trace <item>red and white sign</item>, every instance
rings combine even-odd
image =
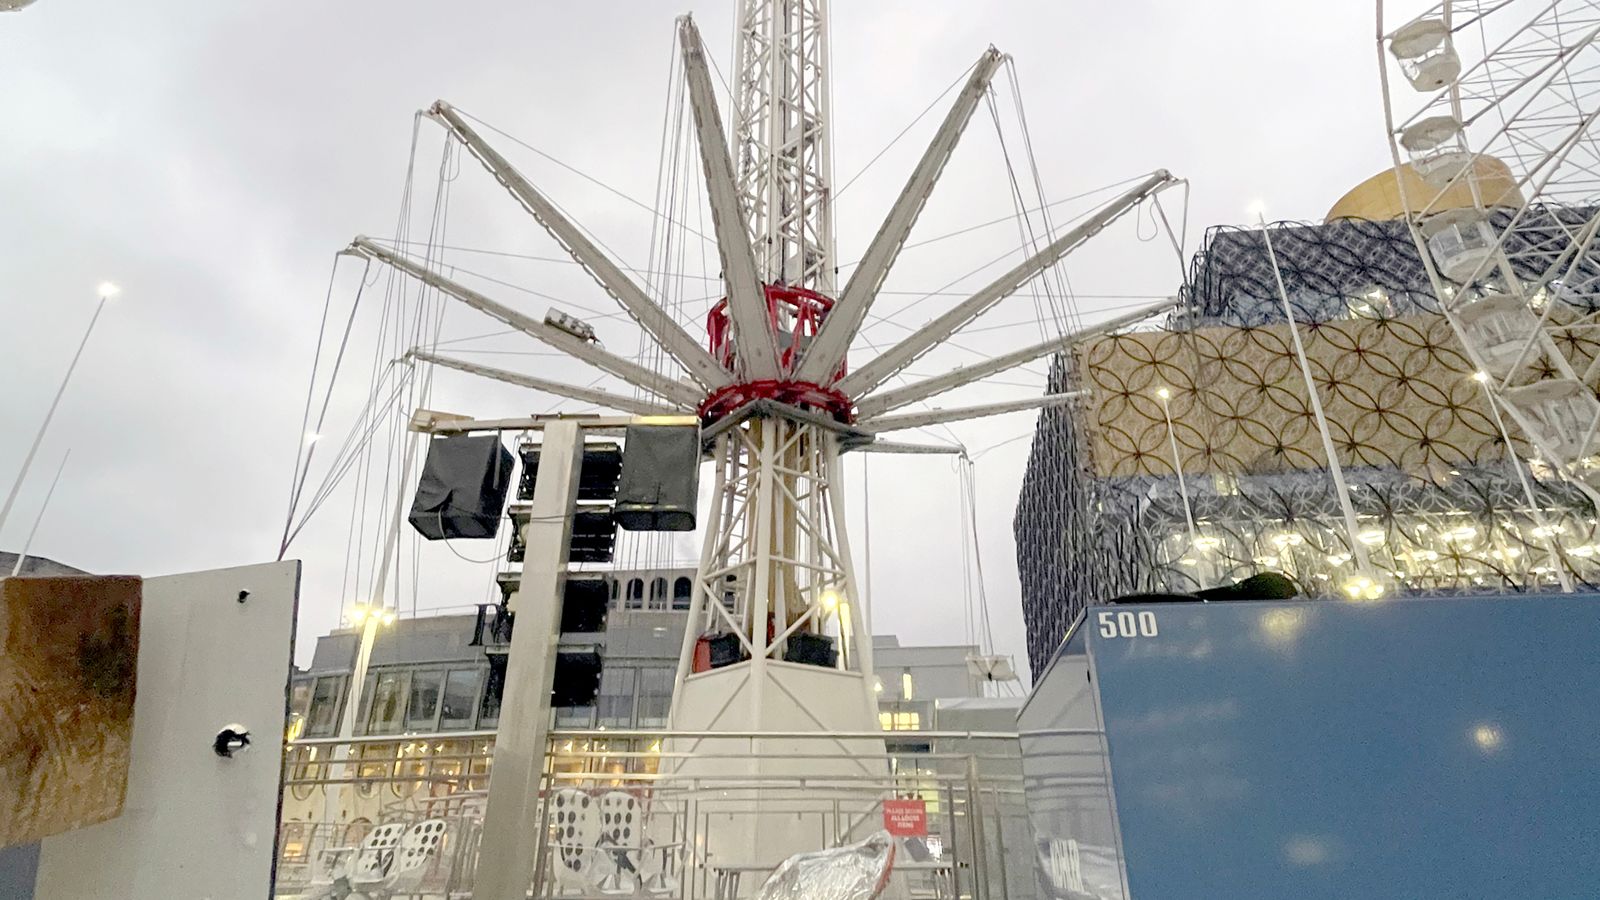
[[[896,837],[924,837],[928,835],[927,813],[925,801],[918,799],[885,799],[883,803],[884,825],[889,834]]]

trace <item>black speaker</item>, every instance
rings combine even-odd
[[[578,652],[559,652],[557,656],[551,701],[553,707],[580,707],[594,705],[598,694],[602,669],[602,659],[597,651],[582,651]]]
[[[560,629],[562,633],[595,633],[604,631],[606,627],[609,601],[609,586],[603,575],[595,574],[574,574],[569,575],[565,583]]]
[[[495,538],[510,484],[514,459],[502,445],[498,434],[436,436],[430,441],[427,456],[408,519],[411,525],[427,539],[464,538]]]
[[[692,531],[695,527],[701,445],[699,427],[692,425],[630,425],[627,429],[620,478],[617,488],[615,507],[618,525],[626,531]]]
[[[833,637],[807,633],[796,633],[787,638],[784,656],[785,661],[809,665],[832,668],[837,665],[838,656]]]
[[[707,642],[709,651],[709,664],[712,669],[722,667],[740,662],[744,657],[743,647],[737,635],[732,633],[723,633],[709,638]]]
[[[583,459],[579,474],[578,501],[609,502],[615,498],[623,459],[622,447],[613,441],[585,443]],[[541,444],[527,443],[518,448],[522,461],[522,470],[518,490],[518,499],[525,501],[532,499],[537,479],[537,473],[541,452]]]

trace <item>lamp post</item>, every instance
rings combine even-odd
[[[0,531],[2,531],[6,520],[12,508],[45,434],[51,422],[98,319],[107,302],[120,293],[120,288],[113,283],[103,282],[98,286],[99,302],[48,410],[45,418],[36,434],[16,479],[0,511]]]

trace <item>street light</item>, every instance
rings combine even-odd
[[[0,511],[0,531],[2,531],[6,520],[11,510],[36,454],[99,317],[107,302],[122,292],[117,285],[108,281],[98,285],[99,302],[43,421],[23,462],[22,467]]]

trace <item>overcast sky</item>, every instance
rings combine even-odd
[[[8,487],[94,305],[96,283],[115,279],[125,292],[105,313],[0,544],[20,547],[63,451],[72,458],[33,551],[93,571],[153,575],[258,562],[276,555],[316,334],[334,253],[358,233],[394,234],[416,110],[441,97],[626,195],[654,197],[673,17],[685,7],[639,0],[598,3],[376,0],[306,3],[45,0],[0,20],[0,359],[4,359],[0,485]],[[1257,198],[1274,218],[1319,219],[1341,193],[1386,164],[1369,5],[1262,2],[876,0],[833,4],[835,183],[854,177],[991,43],[1014,55],[1046,196],[1068,198],[1164,167],[1192,181],[1187,252],[1207,225],[1242,222]],[[848,461],[858,567],[870,546],[875,626],[913,643],[965,640],[958,480],[949,459],[878,457],[870,460],[870,530],[862,513],[859,460]],[[977,457],[978,524],[987,593],[1000,651],[1024,656],[1011,521],[1034,415],[1021,413],[952,429]],[[1020,242],[1013,223],[906,251],[888,286],[854,359],[918,326],[957,300],[943,295],[900,311],[922,291],[976,289],[998,270],[980,268]],[[1173,250],[1130,217],[1086,247],[1066,266],[1086,320],[1177,291],[1181,274]],[[989,111],[980,110],[912,240],[937,236],[1012,213],[1005,162]],[[517,164],[632,266],[649,257],[652,214],[498,137]],[[540,255],[556,249],[470,159],[450,186],[449,245]],[[338,620],[352,500],[338,495],[290,553],[306,562],[299,657]],[[837,199],[840,259],[854,260],[942,115],[943,102]],[[494,551],[470,544],[421,550],[418,582],[403,581],[402,610],[468,605],[486,596],[492,565],[469,563]],[[920,375],[1040,339],[1031,299],[1014,298],[979,324],[991,327],[912,367]],[[557,408],[552,399],[440,373],[433,406],[492,418]],[[495,276],[556,297],[574,311],[610,309],[610,301],[570,265],[503,260]],[[589,377],[520,338],[459,342],[493,364],[558,378]],[[380,281],[369,303],[329,430],[342,437],[371,370]],[[427,218],[438,187],[439,129],[425,125],[417,150],[416,222]],[[732,2],[693,7],[722,73],[730,70]],[[1041,366],[961,396],[965,401],[1030,396],[1042,385]],[[448,309],[442,337],[457,340],[499,330],[470,309]],[[999,98],[1013,164],[1023,161],[1008,85]],[[633,353],[633,338],[613,319],[598,320],[609,347]],[[345,267],[333,290],[335,314],[353,300],[355,270]],[[540,317],[549,301],[499,288],[499,296]],[[684,313],[698,321],[706,303],[687,296]],[[1091,208],[1079,201],[1060,206],[1064,217]],[[696,244],[692,273],[706,273]]]

